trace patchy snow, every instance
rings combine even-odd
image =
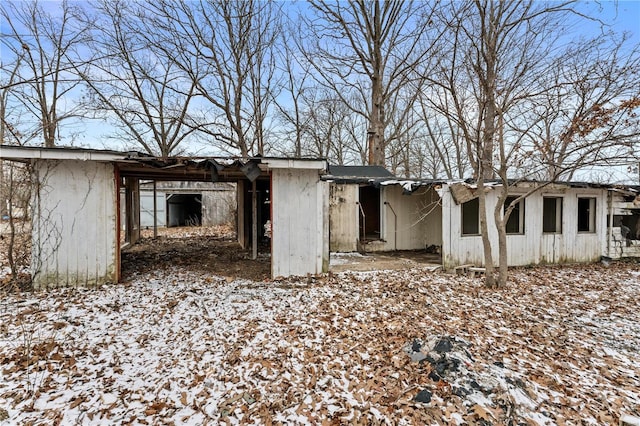
[[[237,280],[174,268],[139,275],[129,282],[92,289],[67,289],[5,295],[0,303],[0,424],[187,424],[263,424],[276,421],[286,424],[358,423],[408,424],[616,424],[622,414],[640,416],[640,310],[638,306],[640,267],[636,263],[513,270],[508,288],[501,290],[484,289],[481,280],[416,269],[393,271],[348,273],[265,282]],[[428,404],[413,400],[422,389],[432,396]]]
[[[330,265],[334,266],[339,265],[346,265],[350,263],[355,259],[360,260],[370,258],[370,256],[366,256],[358,252],[331,252],[330,255]]]

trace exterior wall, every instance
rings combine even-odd
[[[607,239],[607,197],[606,190],[586,188],[557,187],[544,189],[526,198],[524,220],[524,234],[507,235],[508,253],[508,266],[519,266],[546,263],[565,263],[598,261],[603,254],[602,242]],[[445,190],[442,195],[443,209],[443,264],[447,269],[464,264],[484,265],[483,247],[480,235],[463,236],[461,224],[462,217],[461,206],[455,203],[449,190]],[[554,234],[543,234],[542,226],[543,196],[563,197],[562,220],[562,232]],[[577,231],[578,197],[587,197],[596,198],[595,232],[590,233]],[[487,195],[487,215],[490,226],[489,233],[492,244],[494,262],[498,263],[498,238],[493,219],[493,211],[498,195],[495,190],[488,190]]]
[[[154,218],[153,191],[140,190],[140,224],[142,228],[149,227],[153,227],[154,223]],[[156,191],[156,219],[158,227],[166,227],[166,193],[164,192]]]
[[[381,200],[383,204],[382,217],[382,237],[385,242],[381,249],[385,251],[396,250],[411,250],[424,249],[430,245],[440,246],[442,242],[442,210],[439,205],[440,197],[433,189],[427,187],[419,189],[409,195],[403,194],[402,186],[394,185],[383,187]],[[397,230],[396,227],[396,218],[397,214]]]
[[[629,196],[626,197],[618,192],[610,191],[611,203],[609,207],[609,212],[612,216],[611,228],[608,236],[609,240],[605,246],[603,251],[609,257],[613,259],[632,258],[640,258],[640,195],[631,200]],[[621,225],[625,225],[627,229],[624,237]]]
[[[231,190],[221,191],[202,191],[202,226],[211,226],[222,225],[231,223],[235,223],[236,207],[236,196],[235,189]]]
[[[193,182],[160,182],[156,192],[157,214],[157,225],[165,228],[167,215],[166,209],[167,199],[167,194],[190,193],[200,193],[202,202],[202,226],[211,226],[235,223],[237,205],[236,198],[236,185],[227,183]],[[153,190],[149,184],[141,185],[140,197],[141,213],[141,225],[143,227],[153,227]]]
[[[358,204],[359,196],[358,185],[350,184],[341,184],[331,183],[330,186],[329,214],[330,226],[330,250],[333,252],[353,252],[358,250],[358,225],[359,217]]]
[[[395,185],[381,186],[381,241],[373,241],[366,244],[365,250],[371,252],[399,250],[409,250],[424,249],[430,245],[442,246],[442,209],[439,204],[440,198],[434,189],[428,188],[420,189],[409,195],[405,195],[401,186]],[[360,217],[358,208],[359,194],[359,184],[340,184],[332,183],[330,197],[330,231],[331,251],[338,252],[350,252],[358,250],[359,228]]]
[[[90,161],[64,160],[39,160],[34,163],[35,176],[38,184],[34,191],[32,270],[34,288],[40,288],[62,286],[90,286],[117,281],[117,228],[116,185],[113,164]]]
[[[308,169],[272,169],[272,259],[272,277],[297,275],[316,274],[328,271],[329,253],[328,224],[328,204],[329,194],[328,183],[321,181],[318,170]]]

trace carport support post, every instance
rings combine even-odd
[[[255,260],[257,259],[258,249],[258,240],[257,236],[258,232],[257,215],[257,198],[256,179],[252,183],[252,259]]]
[[[153,223],[154,235],[154,239],[156,239],[158,235],[157,234],[157,191],[156,180],[153,180]]]

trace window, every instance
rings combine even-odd
[[[543,233],[562,233],[562,197],[543,197]]]
[[[515,206],[507,220],[506,227],[506,234],[524,234],[524,222],[525,204],[525,200],[521,199]],[[505,213],[511,203],[519,197],[516,196],[508,196],[505,201],[504,208]]]
[[[595,226],[596,198],[578,198],[578,232],[595,232]]]
[[[466,202],[461,205],[462,209],[462,235],[479,235],[479,202],[477,198],[474,199]]]

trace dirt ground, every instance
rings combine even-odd
[[[158,237],[154,239],[152,230],[143,230],[141,241],[122,251],[122,265],[123,279],[127,279],[138,273],[142,273],[172,265],[232,278],[239,278],[257,281],[270,280],[270,248],[268,244],[259,245],[258,260],[251,260],[251,251],[243,249],[236,241],[236,236],[231,226],[220,227],[179,227],[158,229]],[[331,253],[330,272],[354,271],[399,270],[415,267],[432,266],[435,270],[441,264],[439,255],[427,253],[423,251],[398,251],[381,253]]]
[[[214,226],[212,227],[184,227],[158,228],[158,238],[154,238],[152,229],[143,229],[141,235],[141,240],[134,245],[122,250],[122,278],[126,281],[139,274],[173,265],[226,277],[261,281],[270,280],[270,248],[268,244],[259,245],[258,260],[251,259],[251,251],[242,249],[236,240],[236,234],[232,226]],[[415,267],[430,266],[436,267],[441,264],[439,255],[430,254],[423,251],[399,251],[380,253],[332,253],[330,261],[331,272],[354,271],[399,270]],[[0,238],[0,267],[7,268],[8,230],[3,228]],[[28,232],[24,232],[19,241],[22,257],[30,254]],[[28,267],[29,262],[28,258],[20,258],[21,263]]]
[[[216,226],[214,227],[185,227],[163,228],[158,229],[158,238],[153,238],[153,230],[144,230],[139,241],[134,245],[122,250],[122,276],[125,281],[139,274],[144,273],[171,265],[231,278],[239,278],[257,281],[263,281],[270,278],[270,255],[268,246],[263,245],[259,247],[257,260],[251,259],[251,251],[244,249],[237,243],[235,233],[230,226]]]

